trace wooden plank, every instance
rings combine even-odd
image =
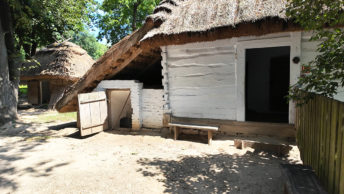
[[[328,179],[329,173],[329,164],[330,144],[330,131],[331,133],[330,126],[330,119],[331,121],[330,115],[332,111],[331,102],[332,101],[326,101],[327,107],[326,115],[325,117],[326,121],[325,128],[326,132],[325,139],[325,162],[326,166],[324,169],[324,175],[325,179]],[[328,181],[325,181],[323,182],[326,188],[328,189]]]
[[[320,118],[317,118],[320,120],[320,124],[319,125],[320,129],[319,146],[320,144],[319,153],[319,172],[317,173],[320,179],[324,178],[321,176],[324,174],[322,174],[324,167],[324,132],[325,134],[324,125],[324,118],[323,120],[325,113],[325,106],[324,99],[321,97],[319,97],[319,102],[320,100],[319,106],[320,106],[319,110],[320,114]]]
[[[342,194],[344,193],[344,113],[340,119],[342,120],[341,132],[342,133],[338,135],[342,137],[341,140],[342,138],[341,153],[341,158],[340,165],[341,163],[340,172],[339,189],[339,193]],[[342,109],[344,109],[344,107],[342,104]]]
[[[343,104],[339,104],[338,109],[338,116],[337,123],[338,121],[336,137],[337,138],[335,161],[336,166],[335,167],[334,187],[334,193],[339,193],[340,185],[340,180],[341,176],[344,176],[344,174],[341,175],[341,168],[344,168],[341,163],[341,160],[344,160],[341,156],[343,145],[342,147],[343,138],[342,134],[344,129],[343,127],[344,111],[344,106]]]
[[[92,125],[91,120],[90,108],[89,104],[86,104],[82,106],[81,107],[79,103],[80,124],[80,132],[81,136],[84,136],[90,134],[87,130],[85,130],[83,129],[87,126],[91,126]],[[79,99],[82,100],[87,100],[88,98],[88,96],[84,95],[79,95]]]
[[[102,131],[103,131],[103,123],[101,123],[100,116],[99,101],[97,101],[98,95],[98,93],[90,93],[90,95],[91,99],[96,102],[93,102],[89,103],[90,107],[91,117],[91,122],[93,127],[92,128],[92,133],[96,133]]]
[[[107,130],[109,126],[108,123],[108,107],[107,103],[108,104],[106,100],[104,101],[99,102],[100,116],[100,121],[103,125],[103,130]],[[98,97],[103,98],[107,99],[106,98],[106,94],[104,93],[99,93],[100,96]]]
[[[219,127],[212,126],[198,125],[192,125],[180,123],[169,123],[169,126],[174,126],[184,128],[189,128],[193,129],[206,130],[218,131]]]
[[[81,101],[80,104],[94,103],[95,102],[106,101],[106,98],[102,99],[98,99],[85,101]]]
[[[332,110],[331,114],[332,114],[331,118],[330,131],[330,141],[329,166],[328,185],[328,189],[329,193],[333,193],[334,189],[334,179],[335,171],[334,173],[335,167],[335,162],[336,136],[337,123],[338,109],[338,105],[337,101],[332,101]]]

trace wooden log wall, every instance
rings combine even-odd
[[[301,154],[301,158],[304,164],[312,167],[316,173],[323,185],[328,191],[329,193],[344,194],[344,103],[339,101],[316,95],[316,97],[306,104],[297,108],[296,116],[297,142]]]

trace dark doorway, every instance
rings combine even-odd
[[[270,48],[247,49],[246,52],[246,121],[270,122],[283,123],[288,123],[289,107],[286,97],[288,93],[290,76],[290,47],[272,47]]]

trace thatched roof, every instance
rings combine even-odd
[[[101,81],[105,79],[112,79],[131,67],[135,66],[134,70],[141,66],[142,67],[147,66],[161,57],[155,53],[164,45],[182,44],[190,42],[203,41],[208,41],[225,38],[254,35],[260,35],[279,32],[300,30],[300,28],[286,19],[285,12],[286,0],[162,0],[160,4],[155,9],[153,14],[147,17],[146,22],[143,27],[132,34],[126,37],[116,44],[104,54],[82,78],[68,89],[62,99],[58,102],[56,107],[58,111],[62,112],[75,111],[77,108],[77,95],[80,93],[91,92],[97,85]]]
[[[60,79],[71,80],[76,81],[85,74],[95,61],[87,54],[87,52],[79,46],[73,43],[69,42],[63,42],[61,43],[55,43],[50,45],[43,49],[39,50],[30,62],[24,63],[22,67],[21,80],[40,79]]]
[[[287,0],[163,0],[156,8],[153,14],[147,17],[146,22],[152,22],[158,27],[148,32],[140,42],[145,46],[150,46],[157,47],[161,46],[183,44],[192,42],[207,41],[244,36],[257,36],[272,33],[301,30],[300,27],[287,18],[286,13]]]
[[[286,20],[287,18],[285,12],[287,0],[183,0],[174,0],[166,1],[167,0],[161,2],[159,6],[155,9],[154,13],[147,18],[156,21],[160,21],[164,22],[159,27],[148,32],[144,39],[150,38],[156,35],[167,35],[178,34],[186,32],[198,32],[207,31],[219,27],[225,27],[229,26],[234,27],[240,23],[249,22],[253,22],[267,18],[278,18]]]

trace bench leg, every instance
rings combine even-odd
[[[212,134],[213,136],[212,131],[208,131],[208,144],[211,145],[212,143]]]
[[[177,140],[179,135],[179,131],[180,131],[179,127],[176,127],[175,125],[174,130],[174,140]]]

